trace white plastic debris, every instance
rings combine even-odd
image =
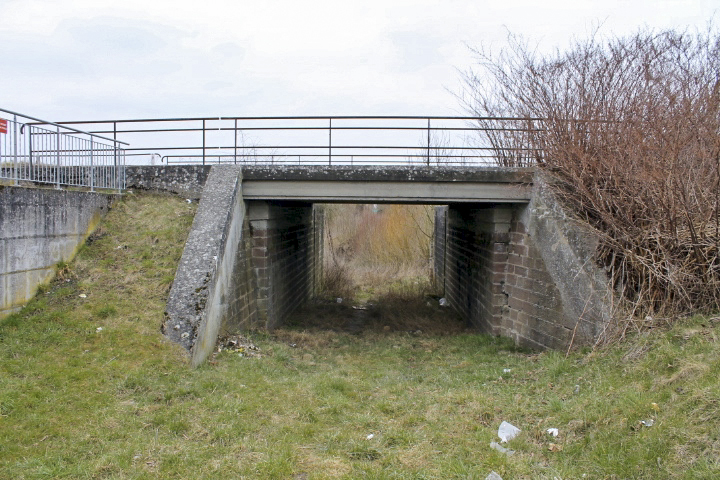
[[[181,326],[178,324],[177,323],[174,327],[173,326],[174,330],[180,330]]]
[[[490,447],[502,453],[509,455],[512,455],[516,452],[514,451],[506,448],[502,446],[496,442],[490,442]]]
[[[654,425],[654,421],[653,419],[649,419],[647,420],[642,420],[640,423],[644,426],[648,427],[652,427]]]
[[[512,370],[509,368],[504,368],[503,371],[503,373],[511,373]]]
[[[193,203],[192,202],[192,200],[190,199],[186,199],[186,202],[189,204]]]
[[[546,431],[546,432],[554,437],[557,437],[559,434],[559,430],[556,428],[548,428]]]
[[[439,303],[440,306],[447,306],[447,300],[444,296],[443,298],[440,298]]]
[[[184,339],[189,337],[189,332],[185,332],[181,334],[181,338]]]
[[[374,438],[374,434],[370,433],[372,434],[368,434],[366,437],[367,440],[370,440]]]
[[[336,301],[338,304],[342,303],[343,299],[339,297],[337,299],[336,297]]]
[[[78,295],[80,296],[78,297],[83,298],[87,298],[87,295],[83,293]]]
[[[500,443],[505,443],[512,439],[518,434],[522,431],[513,425],[505,421],[500,424],[498,431],[498,436],[502,442]]]
[[[101,327],[97,327],[96,330],[97,333],[99,333],[104,329]]]
[[[502,478],[499,474],[494,471],[490,471],[492,472],[486,476],[485,479],[486,480],[502,480]]]

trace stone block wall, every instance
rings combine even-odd
[[[311,204],[299,203],[254,201],[249,203],[250,228],[252,239],[252,264],[257,284],[257,302],[259,316],[267,328],[273,328],[282,324],[288,314],[311,298],[316,290],[316,276],[315,237],[313,226],[313,208]]]

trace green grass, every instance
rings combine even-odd
[[[465,332],[446,335],[377,329],[352,334],[301,325],[271,333],[255,332],[248,336],[260,349],[261,357],[246,357],[227,349],[197,369],[191,369],[183,351],[163,338],[159,331],[168,290],[195,208],[174,197],[130,196],[116,205],[75,261],[63,267],[63,275],[19,313],[0,321],[0,478],[484,478],[492,469],[505,478],[716,478],[720,473],[720,361],[717,323],[701,316],[677,322],[671,330],[656,330],[637,336],[620,346],[583,354],[518,352],[507,340]],[[489,448],[503,419],[523,430],[508,446],[517,452],[509,457]],[[560,428],[558,439],[544,433],[549,427]],[[640,420],[655,420],[653,427],[643,427]]]

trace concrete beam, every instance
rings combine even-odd
[[[327,203],[407,203],[430,204],[465,203],[524,203],[530,201],[532,186],[527,184],[468,182],[391,181],[375,181],[301,180],[289,181],[283,180],[247,180],[243,182],[244,199],[249,200],[285,200]]]

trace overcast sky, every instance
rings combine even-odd
[[[192,0],[0,0],[0,107],[51,120],[63,120],[195,116],[336,115],[452,115],[464,113],[453,96],[461,87],[459,71],[472,67],[473,57],[466,45],[502,48],[508,32],[522,35],[542,49],[563,48],[572,37],[584,38],[600,23],[605,35],[627,35],[641,28],[705,28],[718,9],[717,0],[440,0],[329,0]]]

